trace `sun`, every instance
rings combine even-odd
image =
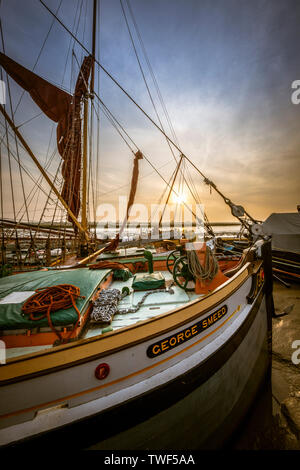
[[[174,199],[175,203],[180,204],[182,204],[186,202],[186,195],[182,193],[178,193],[180,194],[174,195]]]

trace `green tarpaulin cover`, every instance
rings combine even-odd
[[[85,296],[85,299],[77,299],[76,304],[80,312],[82,312],[99,284],[112,270],[107,269],[99,270],[90,270],[86,268],[79,269],[57,271],[33,271],[10,276],[0,279],[0,330],[17,329],[27,329],[48,326],[47,318],[37,321],[28,320],[28,316],[23,316],[21,310],[26,298],[20,301],[28,292],[28,297],[33,294],[36,289],[40,288],[53,286],[61,284],[71,284],[80,288],[80,295]],[[72,307],[64,310],[59,310],[51,314],[51,318],[54,326],[61,326],[73,324],[77,321],[77,311]]]
[[[132,286],[135,291],[146,290],[150,290],[160,288],[164,288],[165,286],[165,280],[163,276],[160,272],[150,273],[144,274],[138,274],[134,276]]]

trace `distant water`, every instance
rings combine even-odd
[[[140,239],[155,238],[170,238],[174,230],[174,238],[180,238],[183,232],[187,233],[191,231],[195,234],[201,234],[201,230],[194,227],[187,227],[185,231],[179,226],[175,226],[173,230],[168,230],[163,228],[159,233],[154,230],[150,230],[146,227],[129,227],[124,230],[122,236],[122,241],[131,241]],[[225,235],[233,235],[238,233],[240,229],[240,225],[212,225],[213,229],[216,235],[220,236]],[[96,230],[98,238],[102,239],[109,238],[114,238],[118,232],[118,229],[114,228],[109,228],[101,229],[97,228]]]
[[[187,227],[184,231],[181,226],[174,226],[174,229],[169,230],[164,228],[158,232],[156,229],[150,229],[145,225],[141,225],[141,227],[131,227],[125,228],[122,234],[122,241],[131,241],[141,239],[154,238],[172,238],[173,236],[176,238],[180,238],[183,232],[185,233],[192,231],[196,234],[201,234],[201,229],[193,227]],[[217,225],[211,224],[216,235],[223,236],[233,235],[239,232],[240,228],[240,225]],[[102,228],[96,228],[97,237],[104,240],[108,238],[110,239],[115,237],[119,231],[119,227],[110,227],[106,228],[100,227]],[[30,238],[31,232],[26,229],[17,229],[18,236],[20,239],[25,238]],[[48,234],[40,232],[38,239],[48,239]],[[53,231],[51,235],[51,239],[62,238],[56,236],[55,231]],[[11,228],[10,232],[14,235],[15,231]]]

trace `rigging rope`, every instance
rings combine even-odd
[[[216,186],[213,182],[209,180],[193,162],[183,153],[179,147],[150,116],[146,112],[132,97],[120,84],[109,72],[84,45],[70,30],[46,4],[43,0],[39,0],[40,2],[45,8],[61,25],[88,54],[92,56],[95,62],[103,71],[120,89],[128,98],[147,118],[168,140],[177,150],[183,154],[186,159],[198,172],[203,178],[205,183],[208,184],[223,198],[224,202],[232,208],[234,206],[230,199],[226,198]],[[244,210],[245,215],[253,222],[256,223],[255,219],[252,218],[247,211]],[[248,225],[242,218],[235,215],[240,221],[244,225],[249,229]],[[94,96],[97,96],[96,92]]]
[[[52,125],[51,133],[48,145],[48,147],[45,159],[45,169],[48,169],[57,151],[56,148],[50,157],[49,162],[48,159],[53,132],[55,124]],[[61,83],[62,87],[64,80],[67,68],[67,64],[69,59],[70,51],[71,51],[72,37],[70,37],[66,60],[64,68]],[[50,199],[53,201],[50,197],[52,191],[52,187],[47,197],[47,200],[45,204],[39,220],[39,227],[42,222],[45,211]],[[62,164],[62,160],[60,160],[57,170],[55,175],[54,182],[57,180],[60,185],[60,192],[62,185],[62,181],[60,182],[58,177],[60,168]],[[78,0],[72,29],[74,32],[79,6],[79,0]],[[56,213],[57,205],[58,201],[57,200],[54,213],[51,224],[50,231],[48,237],[49,239],[51,232],[51,227],[53,226],[55,213]],[[81,10],[80,10],[77,23],[76,34],[77,34],[78,29]],[[43,176],[41,175],[39,180],[40,182],[43,180]],[[37,203],[39,199],[39,192],[36,199]],[[58,8],[59,9],[62,2],[61,2]],[[42,49],[39,55],[41,55]],[[50,33],[50,29],[49,31],[48,35]],[[81,5],[82,7],[82,0]],[[71,83],[70,88],[71,90]]]
[[[14,135],[14,139],[16,151],[18,167],[19,171],[19,175],[21,183],[22,192],[27,219],[28,225],[30,221],[29,218],[29,214],[27,200],[25,190],[24,181],[21,164],[20,159],[20,155],[18,141],[18,140],[15,133]],[[9,101],[11,114],[12,116],[12,120],[15,126],[15,124],[13,110],[12,98],[11,96],[10,81],[8,77],[8,74],[6,74],[7,78],[7,85]],[[5,54],[4,38],[2,26],[2,22],[0,20],[0,29],[1,33],[2,47]],[[30,227],[29,230],[31,241],[32,248],[34,249],[34,242],[32,232]],[[24,262],[25,262],[28,254],[27,252]]]
[[[46,35],[40,50],[36,60],[32,70],[33,72],[39,60],[43,50],[46,44],[47,40],[49,36],[55,21],[55,18],[54,18]],[[13,115],[17,113],[16,112],[21,102],[24,95],[25,91],[23,90],[20,98],[17,104],[14,112]],[[64,0],[60,0],[59,6],[58,7],[56,11],[56,15],[57,15],[61,7],[62,1]]]
[[[149,96],[151,102],[155,112],[157,118],[162,129],[164,130],[164,128],[156,107],[149,87],[138,54],[130,28],[122,1],[120,0],[121,7],[128,31],[130,38],[135,54],[142,76]],[[170,142],[166,139],[168,146],[177,164],[177,160],[175,156],[174,151],[171,146]],[[158,85],[152,72],[152,78],[156,87],[157,92],[159,97],[161,96],[159,90]],[[127,1],[128,8],[130,9],[130,11],[134,24],[137,33],[138,33],[137,26],[133,16],[133,13]],[[147,57],[145,49],[143,48],[144,55],[147,61],[150,72],[152,71],[149,61]],[[164,110],[167,117],[167,110],[163,107]],[[140,41],[142,45],[141,39],[139,34]],[[171,126],[170,124],[170,129],[174,129]]]
[[[168,112],[165,104],[157,81],[147,54],[144,43],[141,36],[132,8],[130,4],[129,0],[126,1],[132,20],[138,38],[150,73],[160,102],[162,107],[172,135],[179,148],[180,147],[178,139],[175,132]]]
[[[161,127],[147,114],[144,110],[131,96],[106,69],[90,52],[84,45],[57,16],[44,2],[43,0],[39,0],[40,2],[53,17],[55,17],[58,22],[73,38],[82,48],[87,54],[92,55],[95,62],[104,72],[120,89],[130,100],[150,121],[165,137],[180,153],[181,151],[178,145],[174,143]],[[147,157],[143,154],[145,159],[167,185],[168,185],[167,181],[161,175]],[[183,155],[201,175],[206,181],[205,176],[191,161],[187,156],[183,154]],[[102,102],[98,94],[94,90],[94,94],[100,102]],[[190,207],[183,203],[186,208],[191,212]],[[173,192],[178,196],[178,195],[173,188]],[[217,189],[217,192],[221,193]]]
[[[27,198],[24,198],[24,202],[25,210],[22,215],[18,223],[21,222],[25,214],[27,215],[27,220],[29,219],[28,212],[29,212],[28,207],[32,203],[34,196],[42,190],[45,194],[47,198],[36,230],[32,241],[34,242],[38,232],[41,222],[41,220],[45,212],[47,204],[52,200],[51,196],[52,188],[49,193],[43,190],[39,183],[41,182],[42,178],[41,176],[36,182],[36,187],[31,189],[30,193]],[[24,168],[20,162],[20,159],[17,141],[16,143],[17,155],[16,157],[13,155],[19,166],[21,180],[22,184],[22,188],[24,187],[23,180],[21,172],[21,168],[25,171],[32,180],[34,180],[28,171]],[[33,68],[34,69],[40,57],[45,44],[51,30],[55,21],[53,20]],[[47,162],[48,155],[51,141],[52,133],[51,131],[51,135],[46,156],[45,169],[49,167],[54,156],[55,152],[51,155],[49,162]],[[71,47],[72,38],[70,38],[69,48],[65,67],[62,80],[62,85],[64,78],[69,54]],[[34,209],[34,213],[32,217],[35,218],[39,196],[35,197],[36,203]],[[24,208],[21,207],[15,217],[15,221]],[[78,10],[78,4],[77,9],[75,16],[73,28],[74,30],[76,18]],[[55,176],[54,181],[59,180],[58,175],[58,169]],[[31,119],[26,121],[22,125],[15,127],[17,128],[25,124],[33,119],[32,117]],[[21,101],[23,93],[16,107],[17,109]],[[62,0],[61,0],[57,11],[59,10],[62,3]],[[12,109],[12,116],[15,116]],[[11,149],[7,149],[11,152],[12,153]],[[1,36],[2,34],[2,27],[1,29]],[[23,196],[24,194],[24,188],[23,190]],[[16,141],[16,137],[14,134],[15,139]],[[3,43],[3,36],[2,41]],[[53,225],[53,218],[52,223]],[[3,47],[4,50],[4,44]],[[31,236],[32,239],[32,233]]]

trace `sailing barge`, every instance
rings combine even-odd
[[[93,69],[97,62],[95,54],[96,1],[94,1],[93,50],[83,61],[73,96],[55,87],[15,62],[4,54],[0,56],[1,66],[19,85],[27,91],[48,117],[58,123],[58,150],[64,162],[62,192],[58,191],[4,107],[0,108],[7,124],[40,171],[68,215],[80,242],[81,258],[74,263],[63,263],[40,270],[23,272],[2,278],[0,282],[0,338],[6,350],[6,360],[0,367],[0,446],[13,445],[31,439],[72,434],[73,425],[96,423],[94,440],[98,449],[183,449],[220,447],[226,442],[244,417],[268,372],[270,365],[272,298],[272,274],[270,241],[259,236],[259,225],[242,207],[234,204],[217,189],[162,130],[169,143],[181,153],[169,190],[168,200],[183,161],[190,163],[203,177],[205,182],[222,196],[249,235],[249,245],[236,261],[223,250],[221,258],[217,256],[217,244],[207,218],[204,223],[207,235],[203,243],[182,239],[164,256],[156,257],[148,249],[130,259],[95,259],[104,252],[117,250],[119,236],[106,246],[89,255],[84,251],[93,243],[94,249],[97,244],[87,229],[86,194],[87,137],[86,133],[87,105],[86,94],[94,96]],[[128,218],[136,190],[139,160],[144,156],[138,149],[135,153],[132,183],[124,226]],[[85,435],[77,435],[72,445],[86,446]],[[81,126],[82,101],[84,110],[83,138]],[[215,242],[213,250],[208,245],[209,239]],[[80,186],[84,194],[80,200]]]
[[[28,325],[17,333],[22,351],[21,356],[12,357],[1,368],[1,445],[43,433],[93,415],[103,414],[99,439],[103,442],[99,448],[165,448],[169,446],[183,448],[223,444],[244,415],[264,378],[269,366],[270,317],[272,310],[272,299],[269,244],[263,244],[252,251],[252,261],[246,261],[234,275],[212,292],[204,296],[184,291],[178,286],[152,293],[137,313],[125,315],[121,313],[115,315],[111,323],[111,331],[103,332],[103,327],[89,328],[81,339],[52,347],[55,334],[46,326],[41,325],[38,332]],[[110,283],[110,288],[119,289],[133,281],[114,281],[110,270],[91,270],[85,268],[59,273],[65,281],[81,285],[81,293],[87,294],[80,307],[81,325],[71,332],[75,340],[85,324],[91,302],[88,293],[93,294]],[[8,278],[3,286],[6,291],[18,289],[18,294],[34,290],[36,283],[34,277],[38,278],[38,285],[57,283],[57,274],[50,271],[18,275]],[[137,304],[143,293],[135,291],[121,301],[121,310]],[[40,351],[26,354],[26,348],[46,341],[49,347],[40,347]],[[68,326],[72,320],[65,320],[66,327],[58,326],[61,336],[71,338]],[[8,313],[8,308],[20,309],[20,304],[2,304],[0,308]],[[9,347],[10,337],[16,334],[11,330],[1,337]],[[105,425],[110,419],[110,414],[115,417],[113,430]],[[199,430],[192,436],[185,437],[190,428]],[[170,277],[168,271],[160,271],[166,281]],[[173,426],[172,441],[168,442],[168,432]],[[89,287],[85,289],[86,275],[91,278]],[[256,255],[259,248],[262,256]]]

